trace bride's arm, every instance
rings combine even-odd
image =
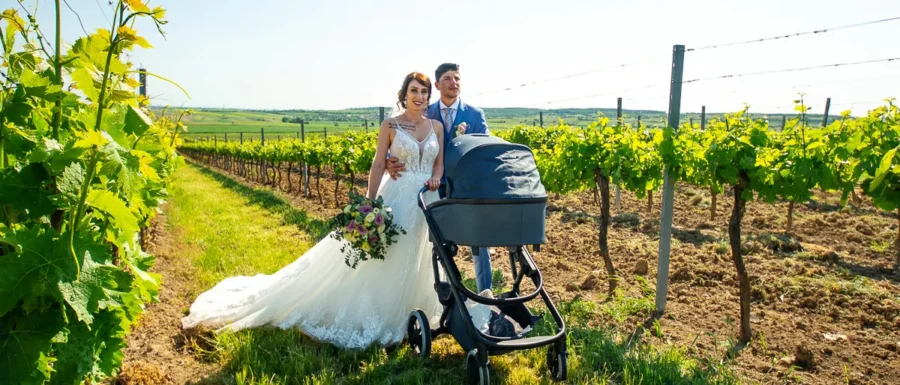
[[[386,168],[386,156],[391,143],[390,124],[388,120],[384,120],[379,131],[378,139],[375,157],[371,166],[369,176],[367,197],[371,199],[375,199]]]
[[[444,150],[444,131],[442,123],[435,120],[433,124],[436,136],[437,136],[439,145],[439,151],[433,165],[433,169],[431,178],[428,183],[432,191],[437,190],[444,172],[443,154]]]

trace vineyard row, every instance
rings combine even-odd
[[[791,231],[794,203],[809,201],[815,189],[842,193],[844,205],[860,189],[881,209],[894,212],[900,205],[900,165],[895,156],[900,146],[900,111],[891,99],[862,118],[851,118],[848,111],[839,119],[824,127],[810,126],[805,103],[798,99],[795,110],[799,113],[779,131],[773,130],[766,119],[750,119],[745,110],[712,119],[704,130],[688,122],[677,129],[636,127],[603,117],[583,128],[569,126],[562,121],[551,127],[520,126],[495,134],[505,139],[532,147],[544,187],[549,191],[561,194],[593,188],[601,207],[599,246],[608,275],[610,295],[616,291],[618,280],[607,242],[609,223],[609,188],[612,183],[642,198],[662,186],[666,171],[671,178],[709,189],[712,195],[711,216],[715,216],[716,196],[729,189],[733,192],[734,205],[728,224],[729,242],[740,288],[741,321],[740,334],[742,343],[750,340],[750,283],[741,249],[741,225],[747,202],[754,199],[770,202],[780,198],[789,202],[786,233]],[[287,161],[289,173],[293,165],[305,163],[316,170],[317,180],[322,167],[331,167],[336,175],[366,173],[374,155],[375,134],[356,134],[345,137],[303,141],[291,140],[273,142],[219,145],[208,141],[183,145],[183,151],[212,163],[224,161],[226,167],[245,175],[255,169],[263,183],[268,176],[266,169]]]

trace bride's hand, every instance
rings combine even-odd
[[[435,191],[439,188],[440,184],[440,178],[429,178],[425,183],[425,185],[429,187],[430,191]]]

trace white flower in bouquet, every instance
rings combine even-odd
[[[354,269],[360,261],[366,261],[372,259],[385,259],[386,246],[394,242],[393,238],[401,234],[406,234],[405,230],[394,224],[390,206],[385,205],[381,198],[371,200],[351,193],[351,201],[333,220],[336,230],[331,236],[336,239],[343,239],[346,243],[341,247],[341,251],[344,255],[344,263]]]

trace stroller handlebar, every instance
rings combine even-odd
[[[429,191],[429,187],[425,186],[420,189],[418,196],[418,204],[420,208],[424,211],[427,211],[427,205],[425,201],[424,194]],[[438,189],[439,192],[442,189],[446,189],[447,185],[446,183],[441,183]]]

